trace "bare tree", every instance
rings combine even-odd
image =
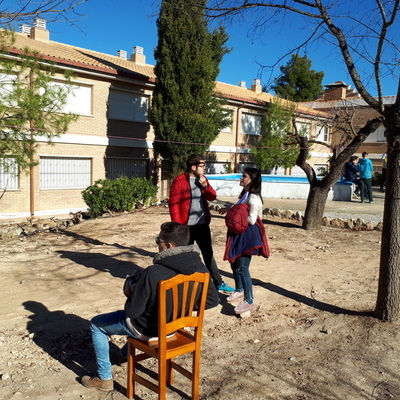
[[[59,20],[73,21],[72,15],[75,15],[78,19],[84,15],[77,12],[77,7],[90,0],[15,0],[13,3],[8,1],[0,0],[0,25],[4,26],[8,26],[16,22],[30,22],[33,18],[38,17],[44,18],[49,22]]]
[[[320,229],[327,198],[332,186],[336,183],[341,176],[343,166],[350,156],[358,150],[369,134],[375,131],[382,123],[381,118],[377,117],[369,120],[363,127],[356,129],[351,120],[347,120],[341,116],[340,110],[337,110],[333,119],[330,123],[336,131],[344,131],[345,137],[339,146],[335,144],[329,144],[311,139],[297,131],[295,122],[293,120],[294,131],[293,138],[299,144],[300,150],[297,158],[296,163],[305,173],[310,184],[310,188],[307,200],[302,227],[307,230],[316,229]],[[307,161],[311,147],[315,144],[319,144],[329,148],[334,151],[334,156],[330,163],[330,168],[326,175],[319,180],[315,170]]]
[[[399,25],[399,0],[386,1],[382,0],[359,1],[350,1],[341,0],[334,2],[319,0],[306,1],[302,0],[270,0],[266,2],[253,2],[246,0],[215,0],[210,3],[208,13],[214,16],[239,16],[247,12],[254,11],[255,24],[263,27],[270,26],[294,15],[302,15],[307,25],[313,24],[315,28],[311,35],[338,52],[343,64],[346,68],[356,89],[369,106],[378,112],[385,127],[388,147],[388,164],[381,251],[379,284],[376,311],[377,317],[385,321],[391,321],[399,315],[400,311],[400,156],[400,88],[398,72],[398,61],[400,52]],[[394,104],[388,105],[383,102],[382,79],[390,73],[397,81],[397,96]],[[376,121],[369,121],[365,126],[365,135],[375,127]],[[347,158],[345,149],[337,157]],[[377,96],[373,97],[371,87],[376,90]],[[305,158],[300,156],[299,163]]]

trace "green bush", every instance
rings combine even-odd
[[[106,179],[102,180],[98,180],[91,186],[82,191],[83,200],[89,208],[89,213],[91,217],[96,217],[108,212],[114,212],[131,211],[137,203],[149,204],[153,201],[157,191],[157,187],[153,185],[150,181],[145,178],[134,178],[130,179],[126,177],[122,177],[114,180]]]
[[[372,178],[372,186],[380,186],[380,183],[382,175],[380,172],[375,172]]]

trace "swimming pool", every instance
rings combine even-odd
[[[300,176],[282,175],[262,175],[262,182],[271,182],[294,183],[308,183],[308,178]],[[218,180],[228,180],[239,181],[242,174],[219,174],[217,175],[207,175],[207,179]]]
[[[275,175],[262,175],[262,198],[269,198],[302,199],[307,199],[310,187],[308,180],[305,176]],[[210,175],[206,175],[212,186],[216,191],[218,197],[238,197],[242,190],[242,188],[239,183],[242,174],[220,174]],[[328,200],[347,201],[351,201],[352,193],[352,187],[351,183],[338,181],[328,193]]]

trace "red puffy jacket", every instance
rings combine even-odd
[[[169,210],[172,221],[187,225],[190,210],[191,200],[191,194],[189,178],[189,174],[186,172],[178,176],[174,179],[170,189]],[[207,187],[202,189],[202,197],[204,202],[207,221],[210,223],[211,217],[208,205],[208,201],[212,201],[216,199],[216,193],[207,180]]]

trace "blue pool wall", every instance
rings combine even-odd
[[[307,177],[283,175],[262,175],[262,198],[269,198],[302,199],[307,199],[310,186]],[[241,174],[217,174],[215,175],[207,175],[211,185],[216,191],[218,197],[238,197],[242,189],[239,183]],[[344,181],[339,181],[330,189],[328,196],[328,200],[345,201],[351,201],[353,188],[351,183]]]

